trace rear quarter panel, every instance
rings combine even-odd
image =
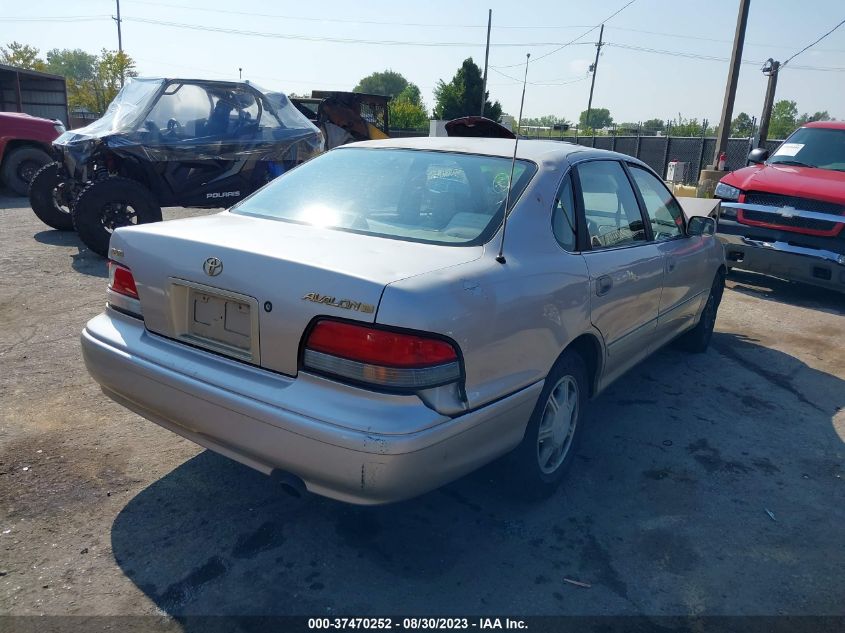
[[[495,261],[502,230],[486,245],[484,255],[478,260],[391,283],[385,289],[377,314],[378,323],[439,333],[451,337],[460,346],[465,362],[467,399],[470,408],[476,408],[543,379],[567,344],[583,333],[592,332],[589,309],[589,276],[583,257],[563,251],[554,238],[551,229],[551,214],[554,194],[563,172],[559,170],[535,175],[535,182],[523,195],[508,222],[505,248],[506,264]]]

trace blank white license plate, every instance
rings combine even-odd
[[[249,304],[229,298],[191,288],[189,298],[189,320],[188,324],[191,336],[201,339],[246,351],[251,350],[251,334],[252,322]]]

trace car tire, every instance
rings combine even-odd
[[[696,326],[679,337],[677,341],[678,347],[689,353],[704,353],[708,348],[714,329],[717,314],[724,290],[725,282],[725,272],[720,270],[715,278],[698,322]]]
[[[30,184],[38,171],[51,162],[51,156],[42,149],[30,146],[14,149],[7,154],[0,170],[0,180],[15,193],[21,196],[27,196]]]
[[[542,391],[527,426],[522,442],[513,453],[515,473],[518,483],[520,496],[535,499],[547,498],[556,491],[574,461],[581,435],[585,410],[589,396],[589,391],[586,365],[580,354],[572,350],[567,350],[561,356],[547,377]]]
[[[54,162],[43,166],[34,176],[29,186],[29,199],[31,207],[38,218],[47,225],[57,230],[70,231],[74,228],[70,210],[62,207],[58,202],[56,189],[61,182],[59,174],[60,163]]]
[[[90,184],[82,190],[71,211],[74,226],[84,244],[92,251],[104,257],[107,256],[110,238],[114,230],[120,227],[162,221],[161,209],[152,193],[145,187],[132,179],[121,177],[111,177]]]

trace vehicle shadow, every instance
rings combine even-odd
[[[114,558],[126,576],[164,612],[177,618],[187,631],[201,631],[208,623],[191,616],[450,614],[810,614],[843,612],[837,579],[845,565],[845,552],[829,529],[845,522],[843,440],[835,428],[845,401],[845,380],[813,369],[793,357],[730,334],[716,334],[712,351],[692,357],[673,350],[660,352],[594,401],[577,458],[562,489],[544,502],[529,502],[510,482],[501,461],[418,499],[387,506],[355,507],[316,497],[297,499],[286,496],[271,479],[206,450],[138,493],[115,518],[111,536]],[[815,385],[812,401],[800,391],[806,382]]]
[[[40,243],[53,246],[76,247],[76,252],[71,254],[72,261],[71,265],[74,270],[84,274],[104,278],[108,276],[108,272],[105,259],[86,248],[75,231],[44,230],[34,234],[34,239]]]
[[[733,269],[727,278],[728,286],[736,292],[764,300],[790,304],[817,310],[832,314],[845,315],[845,292],[841,293],[807,284],[796,283],[752,272]]]

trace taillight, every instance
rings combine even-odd
[[[399,332],[374,326],[327,319],[320,319],[310,331],[304,346],[303,363],[306,368],[355,381],[393,389],[415,390],[428,388],[454,382],[461,378],[460,360],[455,346],[446,340],[423,333]]]
[[[108,264],[109,275],[108,296],[108,304],[112,307],[136,317],[141,317],[142,312],[136,285],[132,272],[129,268],[110,260]]]
[[[130,269],[115,262],[109,260],[109,288],[115,292],[138,300],[138,295],[135,281]]]

